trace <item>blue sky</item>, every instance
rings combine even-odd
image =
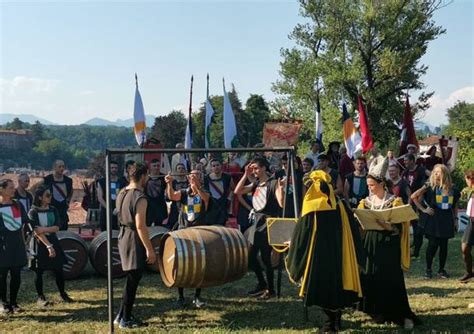
[[[269,101],[275,97],[271,90],[271,83],[278,79],[280,48],[294,45],[287,37],[296,23],[301,22],[297,1],[149,1],[145,2],[79,1],[48,2],[44,1],[1,1],[0,34],[1,38],[0,73],[1,112],[36,115],[60,124],[78,124],[96,116],[110,120],[129,118],[133,116],[134,72],[138,72],[140,89],[147,114],[162,115],[174,109],[187,109],[190,77],[194,73],[194,110],[205,98],[206,72],[211,73],[210,93],[222,95],[222,77],[226,78],[227,88],[233,82],[243,102],[252,93],[263,94]],[[474,102],[473,29],[473,2],[469,0],[455,0],[452,4],[440,10],[434,18],[447,29],[447,33],[431,44],[426,56],[421,60],[431,67],[424,79],[428,89],[435,91],[432,110],[426,114],[425,120],[434,125],[445,122],[444,111],[459,98]]]

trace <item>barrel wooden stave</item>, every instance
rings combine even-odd
[[[88,251],[86,243],[82,239],[79,234],[69,231],[60,231],[56,233],[59,240],[60,245],[64,252],[67,262],[63,266],[63,273],[65,279],[73,279],[78,277],[82,274],[84,270],[87,265],[88,257]]]
[[[90,261],[96,272],[103,276],[107,277],[107,231],[104,231],[95,237],[91,242],[89,249],[89,255]],[[125,273],[122,269],[120,256],[118,248],[118,236],[119,232],[113,229],[112,234],[112,277],[117,278],[125,276]]]
[[[240,231],[220,226],[199,226],[171,232],[164,235],[161,242],[159,262],[161,276],[165,285],[169,287],[200,288],[216,286],[242,278],[247,271],[248,263],[248,250],[246,242]]]
[[[157,260],[159,257],[160,245],[161,237],[169,231],[167,228],[160,226],[150,226],[149,228],[148,226],[149,233],[149,237],[152,245],[155,250]],[[156,263],[152,265],[147,265],[147,267],[150,271],[159,272],[158,260]]]

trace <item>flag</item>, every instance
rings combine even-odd
[[[411,144],[415,145],[419,147],[417,140],[410,106],[409,101],[408,95],[407,94],[404,113],[403,122],[401,130],[401,136],[400,140],[399,157],[407,153],[407,145]]]
[[[192,114],[191,116],[192,108],[192,97],[193,79],[193,75],[191,78],[190,95],[190,97],[188,113],[188,119],[185,136],[185,149],[191,149],[192,147]]]
[[[223,78],[224,103],[224,112],[223,116],[224,126],[224,148],[230,148],[237,147],[238,141],[237,136],[237,132],[235,118],[229,98],[225,88],[225,83]]]
[[[319,95],[317,98],[316,112],[315,119],[315,129],[316,139],[318,139],[322,144],[322,139],[323,125],[321,117],[321,113]]]
[[[342,106],[343,114],[343,132],[344,140],[347,151],[347,155],[351,158],[353,158],[355,153],[362,149],[361,144],[361,138],[347,110],[346,104],[344,102]]]
[[[209,95],[209,73],[207,76],[207,92],[206,96],[205,113],[205,148],[209,148],[210,146],[210,134],[209,129],[210,131],[210,125],[212,121],[212,118],[214,114],[214,110],[210,102]]]
[[[137,74],[135,73],[136,84],[136,88],[134,106],[134,131],[136,140],[139,146],[143,145],[146,139],[146,127],[144,109],[140,93],[138,87],[138,83]]]
[[[359,94],[358,97],[358,102],[359,122],[359,126],[362,138],[362,150],[364,154],[366,153],[374,146],[373,141],[370,130],[368,124],[368,117],[365,110],[363,105],[362,98]]]

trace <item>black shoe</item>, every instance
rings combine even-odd
[[[16,302],[15,304],[11,304],[10,307],[12,312],[15,313],[19,313],[23,312],[23,310]]]
[[[11,306],[4,302],[2,302],[0,301],[0,314],[6,314],[12,312]]]
[[[460,282],[462,283],[466,283],[472,279],[473,277],[474,279],[474,274],[472,273],[466,273],[461,279],[460,277]]]
[[[199,297],[195,297],[192,302],[192,303],[196,309],[197,308],[200,309],[205,307],[206,303],[202,301]]]
[[[257,284],[256,288],[248,292],[248,296],[255,297],[259,296],[265,293],[266,290],[267,292],[267,289],[258,285]]]
[[[438,271],[438,276],[441,278],[448,279],[450,277],[448,273],[447,274],[446,270],[443,269]]]
[[[61,294],[61,298],[63,302],[68,303],[72,303],[75,301],[69,297],[67,293],[63,293],[65,294]]]
[[[183,297],[179,297],[176,302],[176,304],[177,308],[182,309],[184,309],[186,306],[185,298]]]
[[[426,279],[432,279],[433,275],[432,276],[432,271],[431,269],[427,269],[424,276]]]
[[[277,297],[276,296],[275,292],[272,292],[268,290],[265,290],[264,293],[259,296],[258,297],[259,300],[267,300],[273,298]]]
[[[43,307],[44,307],[48,305],[49,305],[49,303],[46,299],[44,295],[40,295],[37,300],[37,305]]]

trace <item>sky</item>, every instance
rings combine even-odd
[[[223,95],[222,78],[225,78],[227,91],[233,83],[243,103],[252,94],[262,94],[269,102],[277,96],[271,91],[271,84],[279,78],[280,48],[295,45],[287,36],[298,22],[302,22],[297,1],[274,1],[270,0],[250,1],[97,1],[0,1],[0,113],[31,114],[59,124],[79,124],[95,117],[111,120],[133,118],[133,102],[135,89],[134,72],[138,74],[139,86],[146,114],[163,115],[175,109],[188,110],[190,77],[194,74],[193,109],[197,110],[206,97],[206,73],[210,74],[210,95]],[[432,125],[446,124],[445,110],[459,100],[474,102],[474,0],[456,0],[435,14],[436,23],[447,29],[447,33],[432,42],[421,62],[430,67],[423,79],[429,91],[435,91],[429,110],[423,120]],[[420,92],[410,92],[415,98]]]

